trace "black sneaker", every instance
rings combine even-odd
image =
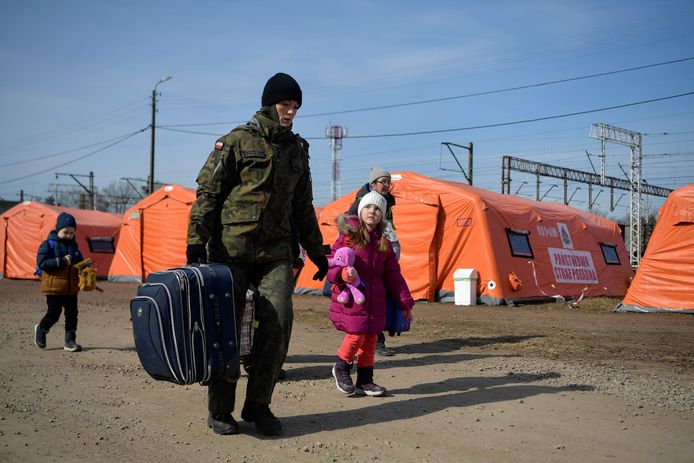
[[[73,352],[77,352],[82,351],[82,346],[76,343],[76,330],[65,330],[64,350],[66,351]]]
[[[214,433],[223,435],[239,434],[239,426],[236,420],[229,414],[216,414],[214,415],[210,413],[208,416],[207,422],[208,426],[212,429]]]
[[[270,410],[268,404],[263,404],[248,400],[246,400],[243,408],[241,414],[242,419],[247,422],[253,422],[258,432],[265,435],[278,435],[282,432],[282,427],[281,423]]]
[[[357,372],[357,380],[355,386],[355,392],[357,395],[378,396],[384,396],[387,392],[385,388],[374,383],[373,378],[373,367],[358,367]]]
[[[78,344],[77,344],[75,340],[66,340],[64,344],[64,350],[70,352],[78,352],[82,351],[82,346]]]
[[[41,328],[39,324],[36,324],[34,328],[34,341],[37,347],[44,349],[46,346],[46,332]]]
[[[362,384],[357,383],[355,386],[355,395],[379,396],[383,396],[387,394],[387,390],[383,387],[374,383],[370,383]]]
[[[332,376],[334,377],[337,389],[346,394],[351,394],[355,392],[353,381],[350,375],[352,366],[353,364],[338,358],[332,369]]]

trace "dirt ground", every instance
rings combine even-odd
[[[575,309],[558,303],[515,307],[457,307],[450,304],[416,304],[413,331],[386,340],[397,355],[377,358],[375,379],[390,390],[387,397],[347,397],[336,390],[330,371],[341,336],[327,321],[327,299],[311,296],[295,297],[294,331],[287,363],[287,379],[277,384],[272,409],[285,426],[283,436],[269,438],[257,434],[251,424],[241,422],[241,435],[217,436],[206,427],[206,388],[199,385],[179,386],[152,380],[140,366],[129,321],[129,300],[135,293],[137,285],[100,283],[104,293],[81,293],[78,340],[85,348],[80,354],[62,350],[62,319],[48,335],[48,348],[40,351],[32,341],[33,328],[46,308],[37,282],[0,279],[0,462],[92,461],[211,462],[509,462],[694,462],[694,316],[679,314],[636,314],[611,312],[617,301],[606,299],[584,301]],[[246,380],[242,377],[237,396],[242,403]]]

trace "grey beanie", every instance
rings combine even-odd
[[[359,203],[358,208],[358,216],[361,217],[361,211],[366,205],[373,204],[377,206],[385,216],[387,206],[386,199],[382,195],[375,191],[371,191],[362,197]]]
[[[386,177],[390,178],[391,174],[387,171],[379,167],[372,166],[370,170],[369,177],[369,186],[373,183],[378,179],[382,177]]]

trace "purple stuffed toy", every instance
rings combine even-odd
[[[357,287],[364,286],[359,277],[356,270],[353,266],[355,258],[353,250],[348,247],[341,247],[336,250],[332,258],[328,260],[330,267],[342,267],[341,271],[344,280],[346,275],[355,278],[352,283],[344,282],[345,288],[341,291],[336,300],[342,304],[348,303],[350,299],[350,294],[354,299],[355,303],[360,305],[364,303],[365,297],[362,292]]]

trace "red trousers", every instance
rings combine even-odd
[[[340,347],[337,352],[339,358],[347,362],[352,362],[356,354],[357,357],[357,367],[364,367],[373,368],[374,364],[374,359],[375,347],[377,339],[377,334],[353,334],[347,333]]]

